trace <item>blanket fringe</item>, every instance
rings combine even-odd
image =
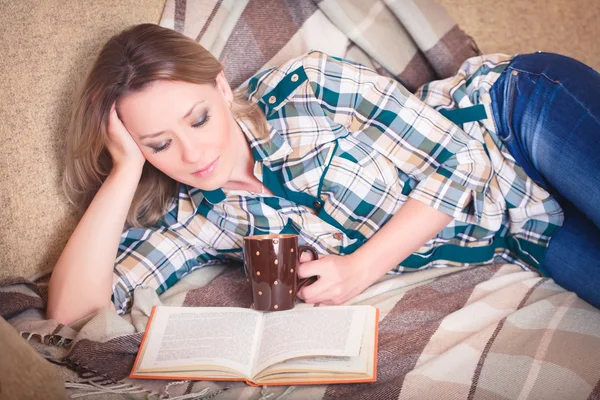
[[[289,386],[282,394],[275,399],[276,400],[282,400],[289,394],[294,390],[296,389],[296,386]]]
[[[72,339],[67,338],[60,335],[53,334],[47,335],[43,335],[36,333],[23,331],[19,332],[20,336],[29,342],[34,338],[38,338],[39,342],[50,346],[59,347],[67,347],[71,345]]]
[[[227,386],[222,389],[210,394],[210,388],[205,388],[201,391],[196,393],[190,393],[179,396],[169,396],[167,387],[178,382],[172,382],[165,387],[166,394],[161,394],[153,390],[145,389],[143,387],[118,381],[98,373],[75,363],[66,358],[62,365],[76,372],[81,378],[86,380],[83,382],[73,382],[67,381],[64,387],[80,390],[88,391],[88,393],[82,393],[71,395],[71,398],[78,398],[100,394],[122,394],[147,393],[148,398],[152,397],[161,400],[208,400],[231,388],[233,386]]]
[[[267,393],[268,388],[267,386],[263,386],[261,392],[261,396],[258,400],[267,400],[271,398],[271,397],[275,395],[274,393]],[[289,386],[283,393],[274,399],[275,400],[282,400],[296,388],[296,386]]]
[[[70,389],[74,389],[86,392],[84,393],[71,394],[70,398],[74,399],[101,394],[129,394],[149,392],[150,391],[134,385],[123,383],[109,386],[96,383],[92,381],[88,381],[88,383],[82,382],[75,382],[67,381],[65,384],[65,388]]]
[[[178,396],[170,396],[167,391],[167,394],[161,394],[135,385],[122,382],[107,381],[104,377],[99,376],[82,382],[75,382],[69,381],[65,382],[65,388],[86,392],[84,393],[71,394],[70,398],[74,399],[103,394],[134,394],[147,393],[149,399],[151,397],[162,400],[208,400],[232,387],[226,387],[211,394],[208,386],[201,391],[196,393],[190,393]]]
[[[210,392],[210,387],[209,389],[208,387],[197,393],[191,393],[179,396],[165,398],[165,399],[174,400],[193,400],[208,399],[208,397],[206,397]]]
[[[186,383],[192,383],[192,381],[176,381],[168,384],[165,389],[166,394],[160,397],[160,400],[207,400],[211,399],[220,394],[232,388],[232,385],[227,386],[211,394],[209,387],[204,388],[202,391],[193,393],[187,393],[183,395],[177,396],[170,396],[168,390],[171,385]]]
[[[274,393],[268,393],[266,392],[270,389],[267,386],[263,386],[261,390],[261,397],[257,400],[267,400],[274,396]]]

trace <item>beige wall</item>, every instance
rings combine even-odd
[[[506,53],[522,53],[540,50],[559,53],[573,57],[600,71],[600,0],[438,0],[468,34],[474,37],[483,53],[501,52]]]
[[[103,43],[111,36],[126,27],[137,23],[148,22],[158,23],[165,0],[0,0],[0,261],[0,278],[18,275],[30,277],[53,266],[76,223],[78,217],[67,204],[59,189],[60,173],[63,167],[66,128],[73,94]]]

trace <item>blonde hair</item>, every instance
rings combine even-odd
[[[197,42],[175,31],[152,24],[140,24],[132,27],[111,38],[103,47],[78,93],[68,131],[66,164],[63,179],[63,189],[70,202],[76,205],[85,206],[89,203],[111,171],[112,159],[106,147],[108,117],[112,104],[124,94],[142,90],[153,82],[159,80],[182,81],[197,84],[215,83],[216,77],[224,69],[217,59]],[[150,164],[146,162],[126,220],[127,225],[133,227],[149,227],[159,221],[177,194],[178,183]],[[247,118],[256,129],[267,130],[265,116],[257,105],[247,100],[243,91],[235,91],[232,109],[233,115]]]

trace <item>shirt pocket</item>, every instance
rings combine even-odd
[[[324,170],[319,187],[319,197],[325,201],[324,210],[347,230],[357,230],[365,237],[370,237],[394,214],[401,204],[401,191],[395,166],[373,150],[368,148],[360,143],[350,143],[342,139],[336,145]]]

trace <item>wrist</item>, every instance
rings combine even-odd
[[[348,255],[350,263],[354,266],[357,271],[363,274],[364,279],[375,281],[395,267],[395,265],[390,263],[389,258],[383,257],[378,257],[372,254],[367,254],[366,248],[362,247],[351,254]]]
[[[143,167],[144,163],[135,163],[124,163],[114,164],[110,172],[110,176],[121,177],[127,177],[139,180],[143,171]]]

